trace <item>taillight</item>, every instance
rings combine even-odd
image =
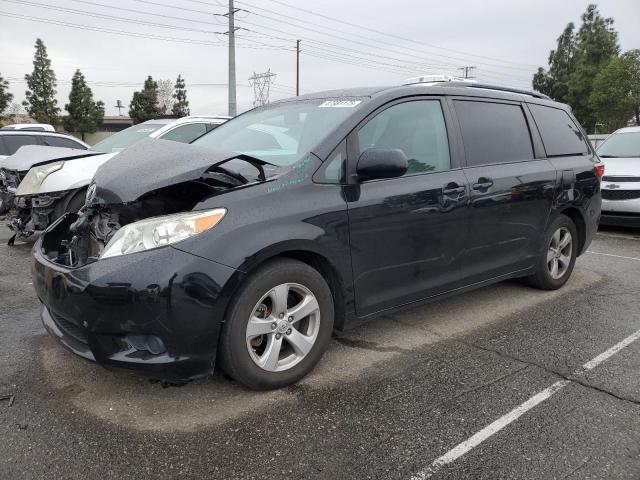
[[[602,179],[605,173],[605,165],[601,163],[594,165],[594,170],[595,174],[598,179]]]

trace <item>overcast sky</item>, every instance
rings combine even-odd
[[[588,2],[572,0],[497,0],[444,2],[423,0],[325,0],[314,2],[290,0],[236,0],[236,7],[250,11],[237,13],[237,44],[238,110],[243,111],[252,106],[253,93],[248,80],[252,73],[270,70],[277,75],[270,99],[292,96],[295,83],[295,39],[301,39],[301,90],[307,92],[350,86],[399,84],[408,77],[424,73],[461,74],[456,68],[467,65],[476,66],[478,80],[527,88],[537,65],[546,66],[549,51],[568,21],[578,25]],[[119,98],[127,107],[134,90],[140,89],[146,76],[174,80],[180,72],[186,80],[192,114],[227,114],[227,36],[218,33],[227,31],[224,0],[0,0],[0,74],[10,81],[17,102],[24,100],[24,74],[31,71],[35,39],[43,38],[58,79],[58,101],[62,109],[68,98],[70,78],[79,67],[91,84],[95,98],[105,101],[108,116],[118,113],[114,106]],[[597,2],[602,15],[614,18],[622,51],[640,47],[640,0],[609,0]],[[192,43],[167,41],[168,37]]]

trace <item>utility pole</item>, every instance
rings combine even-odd
[[[254,72],[252,77],[248,79],[250,84],[254,90],[254,102],[253,104],[255,107],[264,105],[269,103],[269,92],[271,83],[276,74],[272,73],[269,68],[266,72],[258,74]]]
[[[474,79],[473,72],[477,67],[475,66],[464,66],[457,69],[464,71],[463,72],[464,78],[467,79]]]
[[[227,33],[229,37],[228,48],[228,115],[232,117],[237,116],[236,89],[235,53],[235,31],[234,18],[235,12],[233,0],[229,0],[228,25],[228,31]]]
[[[301,40],[298,39],[296,42],[296,96],[299,96],[299,76],[300,70],[299,66],[300,50],[300,44]]]

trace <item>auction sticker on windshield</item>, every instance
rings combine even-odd
[[[361,100],[329,100],[324,102],[317,107],[322,108],[350,108],[354,107],[362,102]]]

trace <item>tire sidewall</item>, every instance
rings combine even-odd
[[[234,296],[223,327],[221,345],[221,365],[227,374],[252,389],[269,389],[278,388],[295,383],[311,371],[320,359],[330,340],[333,328],[334,314],[334,305],[330,289],[324,279],[317,271],[306,264],[295,260],[284,259],[270,262],[251,275]],[[246,345],[246,331],[247,323],[257,302],[272,288],[283,283],[298,283],[311,290],[319,304],[320,312],[320,326],[314,346],[304,359],[290,369],[280,372],[271,372],[263,370],[252,360]]]
[[[539,261],[538,270],[538,274],[547,289],[555,289],[559,288],[565,284],[571,276],[574,268],[577,255],[578,243],[577,230],[573,221],[565,215],[561,214],[554,220],[547,230],[544,240],[542,250]],[[569,267],[562,277],[554,279],[549,272],[547,264],[547,254],[552,236],[558,229],[564,227],[568,229],[572,238],[572,246],[571,257]]]

